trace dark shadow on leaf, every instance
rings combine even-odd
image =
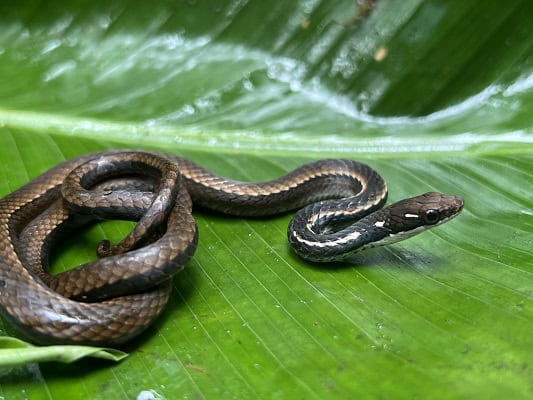
[[[76,379],[82,378],[96,370],[116,365],[117,363],[109,360],[90,358],[84,358],[70,364],[58,362],[49,362],[37,364],[33,363],[15,367],[10,369],[8,373],[4,376],[0,374],[2,384],[23,384],[27,385],[30,382],[34,382],[43,380],[50,381],[57,379],[62,380],[67,378]]]
[[[342,271],[353,268],[369,267],[410,268],[421,269],[445,264],[445,259],[426,252],[407,250],[401,248],[388,246],[390,247],[379,247],[374,249],[366,250],[351,257],[344,261],[340,262],[322,263],[305,261],[300,258],[291,250],[289,251],[292,260],[296,263],[304,264],[314,269],[329,272]]]

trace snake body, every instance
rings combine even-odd
[[[463,203],[459,197],[430,192],[383,208],[388,193],[384,180],[369,166],[355,161],[334,159],[316,161],[302,166],[275,180],[259,183],[240,182],[221,177],[186,159],[166,153],[122,150],[112,150],[89,154],[63,162],[0,200],[0,312],[36,343],[120,344],[139,334],[160,314],[169,298],[171,278],[184,267],[195,251],[198,237],[196,224],[191,214],[193,204],[224,213],[241,216],[266,216],[299,209],[288,227],[288,241],[297,254],[310,261],[325,262],[344,260],[360,250],[402,239],[451,219],[461,211]],[[112,218],[136,220],[138,225],[119,243],[112,245],[104,240],[98,247],[99,259],[53,276],[46,272],[50,248],[64,235],[91,221]]]

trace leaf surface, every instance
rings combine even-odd
[[[3,2],[0,9],[0,194],[5,195],[64,159],[105,148],[154,148],[186,156],[222,175],[241,180],[259,181],[278,177],[306,161],[324,157],[356,158],[373,166],[388,182],[391,201],[433,190],[462,196],[466,208],[456,220],[412,239],[357,256],[356,265],[318,266],[301,261],[287,248],[286,229],[290,214],[268,219],[240,219],[196,211],[201,241],[193,259],[175,281],[172,299],[163,315],[147,333],[123,349],[131,355],[116,366],[89,359],[69,366],[56,363],[27,364],[0,374],[0,397],[40,399],[69,398],[113,399],[146,398],[433,398],[527,398],[532,396],[533,262],[532,141],[533,107],[532,7],[529,1],[509,0],[504,7],[499,2],[379,1],[368,15],[352,1],[318,1],[270,2],[247,1],[142,3],[122,0],[113,2]],[[132,225],[105,222],[66,242],[55,257],[54,268],[57,272],[93,258],[95,245],[103,238],[119,241]],[[0,329],[14,334],[5,320]]]

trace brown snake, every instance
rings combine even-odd
[[[288,232],[288,239],[297,254],[312,261],[324,262],[342,260],[362,249],[399,240],[451,219],[461,211],[464,202],[458,197],[432,193],[403,200],[381,210],[387,195],[386,185],[377,173],[364,164],[348,160],[324,160],[306,164],[278,179],[261,183],[243,183],[218,176],[188,160],[170,154],[121,150],[111,150],[86,155],[61,163],[0,200],[0,312],[36,343],[119,344],[139,334],[160,314],[170,295],[170,280],[194,254],[197,242],[197,226],[191,214],[193,203],[223,213],[245,216],[271,215],[303,207],[292,220]],[[131,233],[115,246],[103,241],[98,248],[99,259],[52,277],[46,273],[50,247],[63,235],[88,222],[107,218],[139,221]]]

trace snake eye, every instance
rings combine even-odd
[[[427,224],[434,224],[439,221],[440,216],[438,211],[434,209],[430,209],[425,212],[424,219]]]

